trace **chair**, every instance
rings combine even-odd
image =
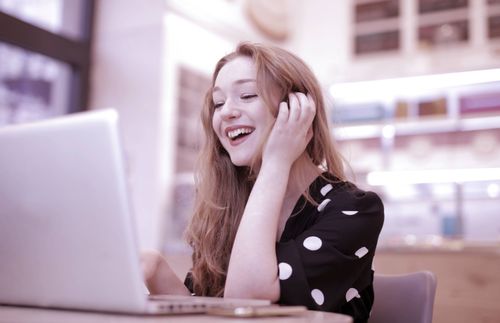
[[[426,271],[421,271],[399,275],[387,275],[375,274],[374,279],[374,286],[375,298],[374,303],[368,323],[432,323],[433,308],[436,290],[436,277],[432,272]]]

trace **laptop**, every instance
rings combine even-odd
[[[140,263],[133,215],[131,209],[118,126],[118,114],[113,108],[74,114],[26,124],[6,126],[0,129],[0,304],[142,314],[201,313],[212,307],[266,305],[270,301],[181,296],[167,296],[150,299],[145,291]]]

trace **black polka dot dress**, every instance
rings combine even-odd
[[[314,205],[302,197],[298,201],[291,216],[288,220],[276,248],[279,271],[280,287],[280,304],[293,305],[304,305],[313,310],[328,311],[342,313],[352,316],[355,322],[367,322],[374,299],[372,263],[378,239],[384,220],[384,211],[382,201],[375,193],[361,190],[351,183],[336,180],[333,176],[323,173],[329,180],[320,176],[310,186],[310,195],[319,205]]]

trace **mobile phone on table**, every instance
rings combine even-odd
[[[308,309],[304,306],[290,306],[268,305],[262,306],[247,306],[225,307],[217,307],[208,309],[207,314],[213,315],[235,317],[255,317],[276,316],[280,316],[295,315],[305,313]]]

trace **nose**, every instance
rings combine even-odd
[[[220,111],[221,118],[224,120],[229,120],[237,118],[241,116],[241,113],[237,106],[228,100],[224,104],[221,108]]]

